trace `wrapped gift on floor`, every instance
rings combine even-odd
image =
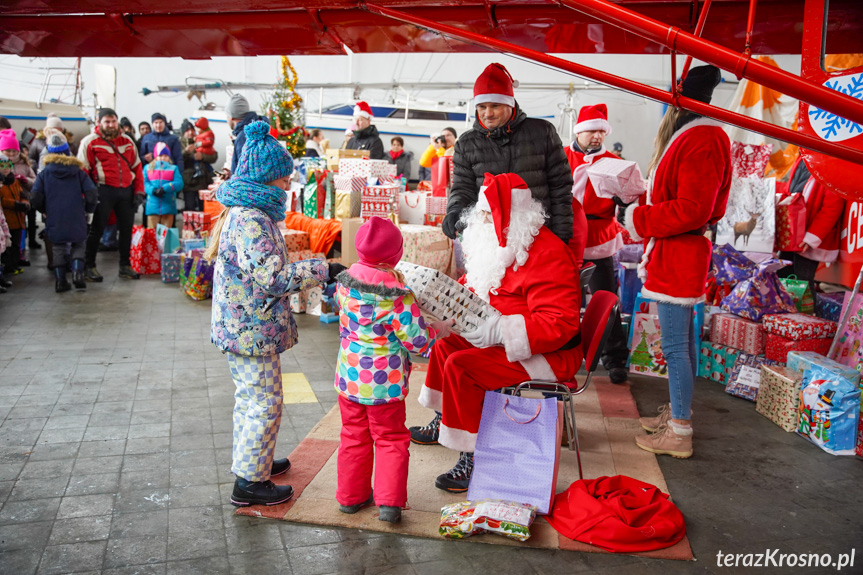
[[[707,341],[702,341],[699,351],[699,363],[697,372],[697,376],[707,379],[710,379],[711,372],[713,367],[712,356],[711,342]]]
[[[610,158],[602,158],[586,167],[586,172],[597,197],[610,199],[617,196],[626,203],[631,203],[647,190],[646,183],[636,162]]]
[[[776,272],[788,263],[774,259],[769,259],[759,264],[756,272],[752,277],[737,284],[730,294],[722,300],[722,309],[754,321],[759,321],[765,314],[795,313],[797,309],[793,300],[779,281]]]
[[[637,294],[633,308],[633,313],[646,313],[658,316],[658,311],[657,302],[644,297],[639,293]],[[697,339],[697,346],[700,346],[701,336],[704,324],[704,317],[705,307],[702,301],[693,306],[694,329]],[[628,333],[628,339],[627,344],[631,349],[633,337],[634,322]]]
[[[817,317],[827,319],[838,323],[841,315],[841,310],[844,302],[846,291],[831,293],[823,293],[819,292],[815,294],[815,313]]]
[[[797,279],[795,273],[780,279],[780,281],[794,301],[798,312],[810,315],[814,314],[814,298],[808,281]]]
[[[640,374],[668,378],[667,365],[661,346],[661,335],[659,319],[657,315],[648,313],[635,313],[633,317],[633,330],[632,345],[630,349],[629,366],[630,372]]]
[[[810,351],[793,351],[788,354],[786,366],[802,373],[814,366],[827,370],[847,379],[855,385],[861,384],[861,375],[855,368],[844,365],[832,359],[826,357],[825,355]]]
[[[701,343],[701,358],[699,364],[699,376],[706,378],[721,384],[725,385],[731,373],[737,358],[741,352],[739,350],[708,341]]]
[[[404,224],[400,228],[403,239],[403,250],[402,261],[429,268],[445,273],[449,270],[452,254],[452,241],[444,234],[440,228],[421,225]]]
[[[805,437],[829,453],[836,455],[854,455],[860,414],[861,396],[859,387],[845,378],[818,366],[813,366],[804,372],[799,402],[799,413],[797,433]]]
[[[181,253],[161,253],[161,281],[164,283],[174,283],[180,281]]]
[[[847,314],[847,321],[842,332],[836,335],[837,346],[832,357],[842,364],[859,370],[863,369],[863,294],[859,294],[852,299],[849,295],[844,298],[841,315]]]
[[[759,392],[761,377],[761,367],[765,365],[770,366],[778,365],[780,362],[773,361],[763,356],[740,353],[736,359],[730,375],[725,389],[726,393],[752,401],[756,401]]]
[[[398,217],[399,211],[398,194],[399,186],[394,184],[380,185],[366,186],[362,192],[361,218],[365,221],[374,216],[389,218],[392,216]]]
[[[812,316],[798,313],[778,314],[764,315],[763,320],[764,331],[769,334],[777,335],[785,338],[795,340],[832,338],[835,334],[837,326],[835,322]]]
[[[711,342],[738,349],[749,354],[758,355],[764,353],[765,341],[765,333],[761,324],[741,317],[734,314],[722,313],[712,315],[711,333],[710,338]]]
[[[727,285],[732,287],[738,283],[751,278],[757,270],[757,264],[729,244],[714,246],[712,251],[711,258],[712,267],[714,271],[715,280],[718,285]]]
[[[423,225],[426,211],[426,199],[431,195],[427,192],[404,191],[399,193],[399,215],[400,221],[408,224]]]
[[[406,284],[416,296],[422,311],[437,319],[455,319],[453,331],[460,333],[472,330],[499,313],[479,296],[440,271],[401,261],[396,268],[404,274]]]
[[[357,159],[340,159],[338,169],[339,175],[344,176],[361,177],[366,179],[371,178],[376,179],[391,175],[396,167],[385,160]]]
[[[816,338],[803,340],[794,340],[773,334],[768,334],[766,339],[765,348],[765,356],[770,359],[785,363],[789,352],[796,351],[811,351],[823,355],[827,354],[832,343],[831,339]]]
[[[210,213],[202,212],[195,212],[187,211],[183,213],[183,232],[190,231],[194,233],[196,237],[202,237],[204,232],[209,232],[214,224],[215,220]]]
[[[130,265],[138,274],[159,274],[161,269],[159,245],[156,236],[156,230],[139,226],[134,226],[133,230],[130,253]]]
[[[286,250],[289,252],[295,252],[305,250],[310,250],[310,236],[308,232],[298,230],[286,229],[281,231],[285,242]]]
[[[771,420],[785,431],[792,432],[797,429],[798,417],[799,392],[802,379],[802,373],[784,366],[776,366],[762,365],[760,387],[757,395],[756,406],[756,411]]]
[[[170,227],[170,228],[161,224],[157,224],[156,229],[157,242],[158,242],[160,251],[163,253],[174,253],[180,246],[179,232],[176,228]]]
[[[192,239],[182,239],[180,243],[183,252],[190,252],[191,250],[200,249],[202,250],[206,248],[206,240],[199,238],[194,238]]]
[[[200,301],[206,300],[212,296],[214,265],[206,261],[203,257],[196,256],[194,257],[187,257],[183,259],[184,274],[185,280],[183,287],[186,294],[190,296],[193,300]]]

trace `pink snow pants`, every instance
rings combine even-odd
[[[365,502],[369,498],[372,488],[372,475],[374,467],[374,499],[377,506],[405,507],[407,500],[407,486],[410,434],[406,426],[406,409],[404,400],[380,405],[364,405],[353,402],[340,395],[339,402],[342,424],[337,463],[337,488],[336,499],[340,505],[354,505]]]

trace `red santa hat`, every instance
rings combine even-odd
[[[353,118],[364,117],[371,120],[374,115],[370,106],[364,101],[360,101],[354,106],[353,111]]]
[[[575,134],[588,131],[604,131],[607,136],[613,131],[608,120],[607,108],[605,104],[598,104],[593,106],[584,106],[580,109],[575,130]]]
[[[516,252],[512,247],[507,245],[507,238],[512,213],[522,211],[530,208],[532,201],[532,193],[522,178],[516,174],[508,173],[497,175],[486,173],[479,195],[477,203],[477,210],[491,212],[498,240],[497,257],[501,264],[508,268],[515,262]]]
[[[497,63],[493,63],[486,67],[477,79],[474,86],[474,105],[485,103],[495,103],[507,105],[511,107],[515,107],[515,101],[513,89],[518,87],[518,82],[514,80],[510,74],[504,66]]]

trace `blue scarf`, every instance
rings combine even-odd
[[[283,221],[286,216],[286,203],[287,195],[285,191],[277,187],[259,183],[240,177],[233,177],[218,188],[216,194],[216,199],[225,207],[239,206],[259,209],[267,214],[276,222]]]

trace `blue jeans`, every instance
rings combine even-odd
[[[668,369],[669,391],[673,419],[690,420],[694,384],[698,365],[698,351],[696,347],[696,335],[694,330],[693,307],[661,302],[657,303],[661,334],[662,350],[667,362]]]

